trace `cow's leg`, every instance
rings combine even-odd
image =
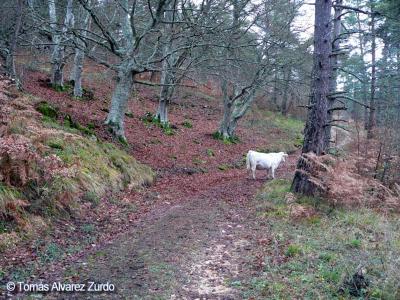
[[[256,178],[255,174],[256,170],[256,167],[254,166],[253,165],[251,169],[252,173],[252,176],[255,181]]]
[[[275,169],[273,168],[271,168],[272,177],[274,180],[275,176]]]

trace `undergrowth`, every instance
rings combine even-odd
[[[162,129],[163,133],[170,136],[174,135],[175,133],[173,126],[168,122],[166,123],[161,122],[160,119],[150,112],[146,112],[141,118],[141,119],[145,125],[150,126],[154,125]]]
[[[299,197],[295,202],[289,201],[287,196],[290,189],[290,182],[286,180],[274,180],[266,184],[257,198],[258,214],[266,223],[272,239],[265,252],[263,269],[260,275],[241,283],[239,287],[243,293],[243,297],[247,299],[391,299],[400,299],[400,275],[398,271],[400,264],[398,258],[400,254],[400,223],[398,216],[383,215],[371,209],[364,208],[356,210],[335,209],[331,207],[322,199],[317,199],[309,197]],[[353,283],[349,284],[360,269],[364,270],[365,283],[359,289],[355,288]],[[301,218],[294,218],[294,208],[311,209],[314,213]]]
[[[37,218],[46,219],[50,217],[76,215],[80,213],[80,205],[88,201],[94,209],[99,204],[106,192],[115,192],[126,188],[131,189],[150,184],[154,178],[154,174],[150,168],[137,162],[134,158],[113,144],[100,142],[94,136],[94,124],[88,124],[87,128],[72,120],[71,116],[65,116],[63,125],[58,123],[59,111],[46,102],[27,96],[19,98],[17,109],[13,104],[1,106],[0,110],[12,111],[10,117],[5,118],[6,134],[0,138],[0,251],[10,246],[18,240],[18,232],[22,232],[26,236],[26,231],[33,228],[35,223],[43,229],[42,221]]]
[[[266,137],[267,146],[256,149],[261,152],[279,152],[283,151],[289,154],[291,154],[302,147],[303,143],[303,134],[304,122],[295,118],[283,116],[282,114],[269,111],[265,111],[256,120],[248,121],[246,126],[258,128],[262,133],[269,134]]]
[[[235,136],[229,137],[224,137],[224,135],[218,131],[217,131],[213,133],[212,136],[214,139],[222,141],[224,144],[228,145],[232,144],[236,144],[240,142],[240,141],[239,137]]]

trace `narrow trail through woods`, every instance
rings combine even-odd
[[[268,147],[286,136],[284,130],[264,121],[254,126],[244,120],[237,133],[241,139],[240,144],[228,145],[212,138],[211,133],[218,127],[221,111],[219,102],[191,94],[190,98],[171,106],[171,123],[179,125],[173,136],[167,136],[157,127],[145,123],[139,118],[149,111],[154,111],[157,105],[156,91],[143,89],[137,101],[131,101],[128,110],[135,112],[134,118],[126,118],[126,133],[130,147],[130,153],[141,162],[150,165],[157,173],[157,180],[154,185],[141,191],[121,195],[121,202],[139,205],[134,222],[112,222],[127,216],[111,214],[101,222],[108,225],[115,234],[107,239],[99,240],[94,246],[48,269],[40,275],[52,281],[65,281],[83,282],[90,280],[101,283],[109,282],[115,284],[118,292],[109,294],[62,294],[63,299],[122,299],[242,299],[234,284],[243,278],[250,279],[261,271],[259,253],[262,249],[258,242],[269,238],[267,226],[257,216],[254,197],[267,180],[265,172],[257,171],[257,180],[252,180],[243,163],[243,156],[248,150]],[[83,124],[89,121],[100,129],[96,132],[102,139],[110,140],[101,124],[106,116],[105,102],[98,101],[86,102],[75,101],[64,94],[55,92],[43,86],[37,86],[37,82],[42,78],[42,74],[32,74],[28,89],[34,94],[45,98]],[[291,179],[298,154],[293,154],[277,171],[276,177]],[[102,98],[109,92],[108,85],[96,86],[96,97]],[[188,119],[193,123],[193,128],[186,128],[180,125]],[[60,295],[48,294],[47,299],[59,299]],[[86,114],[87,110],[94,112],[88,121]],[[139,209],[142,202],[147,207],[144,211]]]
[[[176,204],[166,202],[147,214],[141,221],[111,243],[101,246],[78,262],[73,267],[80,277],[80,281],[91,280],[97,282],[112,282],[117,288],[117,293],[100,295],[104,299],[241,299],[240,295],[231,283],[258,273],[256,253],[258,241],[268,238],[268,230],[256,217],[253,198],[258,189],[265,183],[265,174],[261,175],[258,180],[252,180],[244,169],[239,170],[235,169],[223,174],[223,180],[214,184],[199,187],[199,192],[189,197],[183,202]],[[289,176],[296,159],[293,155],[278,173],[279,178]],[[171,188],[185,189],[179,183],[172,181]],[[82,294],[68,295],[69,299],[82,299]],[[49,295],[48,299],[57,299],[58,295]],[[92,299],[94,295],[86,294],[86,299]]]

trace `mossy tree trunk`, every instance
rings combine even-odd
[[[158,106],[156,114],[156,118],[163,124],[167,124],[169,122],[168,115],[168,106],[171,100],[174,90],[174,86],[168,86],[168,84],[170,84],[168,79],[164,80],[161,80],[161,84],[165,84],[161,86],[160,97]]]
[[[75,42],[78,46],[75,48],[75,52],[73,66],[71,71],[70,80],[74,82],[74,86],[73,95],[76,97],[83,97],[82,78],[83,66],[85,55],[84,49],[85,45],[81,38],[77,38]],[[87,32],[90,27],[90,16],[88,12],[85,12],[85,16],[83,21],[82,28],[84,29],[81,35],[84,40],[87,36]]]
[[[128,101],[133,87],[134,75],[133,71],[129,70],[120,70],[117,75],[117,82],[115,88],[113,92],[111,104],[111,108],[106,119],[105,124],[108,125],[112,133],[118,138],[123,141],[127,141],[126,140],[124,129],[124,117]]]
[[[66,63],[65,60],[65,45],[63,45],[65,36],[69,27],[71,27],[74,22],[73,7],[73,0],[68,0],[64,22],[62,26],[61,31],[57,28],[57,21],[56,4],[55,0],[48,0],[49,11],[50,25],[52,29],[52,36],[53,48],[51,58],[51,63],[52,67],[51,74],[51,83],[57,86],[64,86],[64,68]]]
[[[246,113],[251,106],[254,101],[255,97],[255,93],[256,89],[254,87],[247,91],[243,92],[243,91],[239,94],[235,92],[235,88],[233,88],[232,94],[229,93],[227,80],[222,80],[221,87],[223,96],[224,106],[224,111],[223,118],[220,125],[218,132],[225,138],[233,138],[235,134],[235,131],[239,121]]]

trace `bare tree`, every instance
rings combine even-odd
[[[93,22],[92,30],[88,34],[86,39],[96,43],[109,53],[113,54],[113,63],[110,63],[93,53],[88,53],[89,57],[110,68],[116,72],[116,85],[113,92],[109,113],[105,122],[116,136],[122,140],[126,140],[124,130],[124,115],[129,97],[131,93],[135,79],[134,78],[137,74],[154,69],[154,65],[163,60],[158,55],[158,39],[154,39],[154,36],[157,32],[157,27],[161,22],[166,7],[172,1],[168,0],[160,0],[153,3],[148,3],[137,1],[131,3],[127,0],[118,1],[118,5],[113,7],[116,11],[117,18],[113,18],[109,19],[105,12],[107,3],[90,3],[86,0],[79,0],[79,2],[89,13]],[[149,37],[153,33],[153,40]]]
[[[88,30],[89,32],[91,22],[90,15],[86,10],[82,10],[82,20],[81,24],[82,24],[81,28],[76,28],[73,30],[79,30],[79,34],[75,39],[75,52],[73,64],[70,76],[70,81],[73,81],[74,85],[73,95],[76,97],[82,97],[83,93],[82,84],[82,78],[83,66],[85,55],[85,50],[87,43],[86,39]],[[87,3],[90,5],[90,2]]]
[[[51,74],[51,83],[57,86],[64,86],[64,68],[66,63],[65,50],[66,45],[65,44],[66,40],[70,37],[67,34],[69,28],[71,28],[74,22],[73,7],[73,0],[67,0],[67,6],[63,24],[62,25],[60,30],[58,27],[58,22],[57,17],[56,4],[55,0],[48,0],[49,16],[50,22],[50,26],[52,30],[52,38],[53,46],[51,58],[52,69]]]
[[[15,4],[15,8],[13,14],[15,18],[15,22],[8,32],[5,32],[5,38],[0,40],[0,55],[4,58],[5,62],[5,71],[7,75],[16,80],[18,86],[20,86],[20,82],[17,75],[15,65],[15,58],[17,47],[18,40],[20,32],[22,26],[23,10],[24,5],[22,0],[18,0],[14,2]],[[7,3],[8,5],[11,3]]]

